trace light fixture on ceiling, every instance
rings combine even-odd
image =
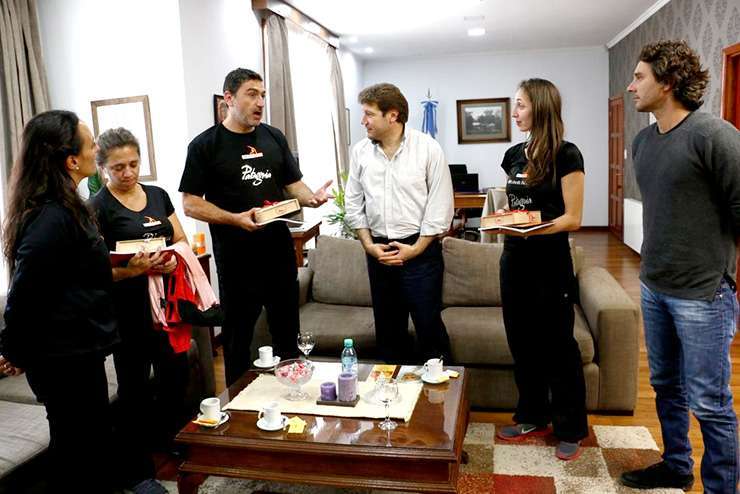
[[[475,27],[477,28],[469,28],[467,31],[468,36],[472,37],[476,37],[485,35],[486,31],[485,28],[479,27]]]
[[[367,54],[371,54],[374,53],[374,49],[371,47],[367,47],[363,49],[363,52]]]

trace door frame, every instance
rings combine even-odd
[[[738,82],[735,77],[738,72],[737,66],[740,66],[740,43],[736,43],[723,49],[723,60],[722,91],[721,112],[722,118],[733,123],[740,121],[740,108],[738,104],[738,96],[735,92],[738,87]]]

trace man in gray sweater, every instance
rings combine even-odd
[[[636,176],[643,200],[643,238],[641,273],[641,300],[651,383],[656,393],[656,407],[662,430],[664,449],[661,462],[644,469],[625,473],[621,480],[627,486],[639,488],[674,487],[688,489],[693,483],[693,463],[688,435],[690,410],[699,421],[705,448],[700,472],[706,493],[736,493],[738,479],[738,445],[737,422],[730,385],[731,369],[730,348],[736,329],[738,304],[735,293],[735,245],[740,229],[740,134],[731,124],[707,113],[698,112],[708,81],[708,72],[702,69],[697,54],[683,41],[663,41],[644,46],[629,89],[638,112],[652,112],[658,122],[642,130],[634,139],[632,153]]]

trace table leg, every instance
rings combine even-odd
[[[177,485],[179,494],[197,494],[199,487],[205,480],[207,476],[202,474],[194,473],[178,472]]]

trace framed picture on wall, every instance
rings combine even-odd
[[[122,127],[127,129],[137,138],[140,148],[140,166],[139,181],[153,181],[157,179],[149,102],[147,95],[91,101],[91,105],[94,134],[96,138],[103,132],[109,129]]]
[[[214,124],[220,124],[226,118],[228,111],[228,107],[222,95],[213,94]]]
[[[490,98],[485,99],[457,100],[457,118],[458,140],[459,144],[505,142],[511,142],[510,117],[510,98]]]

